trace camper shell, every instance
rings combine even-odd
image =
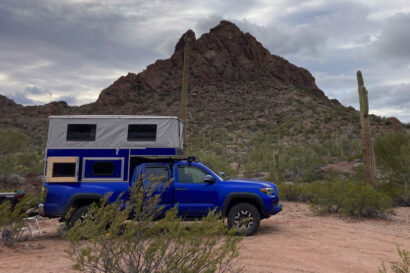
[[[184,123],[178,117],[170,116],[107,115],[68,115],[66,116],[50,116],[48,138],[46,152],[46,166],[45,170],[46,182],[53,183],[64,182],[128,182],[131,178],[133,170],[138,163],[138,158],[145,157],[175,157],[182,155]]]

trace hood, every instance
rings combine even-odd
[[[261,180],[252,179],[242,178],[231,178],[229,179],[224,181],[224,182],[231,183],[235,183],[246,184],[250,186],[263,187],[272,187],[276,189],[277,189],[277,186],[272,182],[265,181]]]

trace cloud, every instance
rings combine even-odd
[[[12,93],[7,95],[7,97],[8,97],[16,102],[16,103],[26,105],[33,105],[42,104],[41,102],[37,102],[29,98],[23,93]]]
[[[77,99],[75,97],[71,96],[63,96],[56,98],[55,101],[64,101],[68,103],[66,104],[73,105],[74,105],[78,103]]]
[[[383,24],[381,31],[376,40],[374,44],[376,50],[377,56],[383,59],[393,59],[397,61],[404,61],[407,65],[410,58],[410,13],[400,13],[388,18]]]
[[[261,41],[264,46],[270,50],[272,54],[285,56],[290,55],[296,55],[308,58],[320,55],[321,51],[325,46],[326,39],[325,34],[322,30],[319,29],[306,24],[302,24],[290,27],[286,26],[278,27],[274,25],[260,26],[253,24],[245,20],[240,21],[234,21],[243,31],[251,33],[257,40]]]
[[[209,30],[217,25],[220,21],[226,19],[219,15],[214,14],[206,17],[201,18],[200,17],[196,23],[195,27],[195,31],[197,36],[204,33],[209,32]]]
[[[25,88],[25,92],[26,94],[39,95],[46,95],[50,96],[53,94],[48,90],[39,88],[35,86],[31,86],[33,87],[27,87]]]

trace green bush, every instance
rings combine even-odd
[[[406,134],[402,132],[393,132],[377,138],[374,145],[377,166],[382,172],[383,177],[387,185],[394,186],[398,189],[398,194],[394,197],[398,203],[399,202],[410,204],[410,137]]]
[[[143,192],[141,185],[130,193],[131,199],[122,211],[123,203],[119,198],[115,203],[107,204],[107,198],[98,206],[93,204],[82,221],[78,221],[67,233],[67,238],[71,244],[71,248],[67,251],[75,263],[74,269],[84,272],[137,273],[142,272],[184,272],[188,273],[201,272],[236,272],[230,261],[238,255],[237,245],[241,238],[235,235],[226,228],[223,220],[212,211],[201,221],[186,223],[178,216],[176,208],[169,210],[162,219],[154,222],[158,215],[162,214],[162,209],[159,205],[159,195],[153,195],[153,191],[158,186],[154,184]],[[142,198],[145,193],[146,198]]]
[[[317,182],[311,183],[308,187],[309,200],[315,209],[320,213],[327,212],[340,212],[350,216],[363,217],[382,217],[389,213],[391,208],[391,199],[387,196],[377,191],[373,188],[363,183],[358,183],[353,181],[343,180],[336,180],[332,182]]]
[[[207,136],[196,131],[189,137],[188,144],[188,155],[195,156],[199,158],[200,160],[208,163],[214,167],[216,171],[220,172],[224,171],[226,175],[230,176],[235,175],[236,172],[231,168],[228,152],[226,148],[228,144],[228,138],[225,131],[215,130],[209,133],[213,136]]]
[[[4,245],[9,246],[17,240],[19,239],[21,232],[21,228],[23,227],[23,223],[22,219],[27,217],[27,210],[36,206],[39,202],[39,197],[26,194],[21,200],[14,205],[9,201],[4,202],[0,204],[0,237],[1,241]]]
[[[44,158],[43,154],[39,147],[30,142],[31,140],[22,132],[15,129],[5,128],[0,128],[0,177],[15,174],[24,175],[30,173],[41,173],[44,166],[43,158]]]
[[[313,209],[320,214],[325,213],[342,213],[350,216],[361,217],[383,217],[390,212],[392,201],[390,197],[383,193],[377,191],[373,188],[365,184],[347,180],[336,180],[332,181],[317,181],[310,183],[278,183],[278,190],[280,197],[290,201],[307,201],[312,204]]]
[[[280,154],[279,159],[279,164],[282,174],[283,172],[285,180],[290,180],[298,182],[302,182],[313,181],[321,178],[321,170],[320,172],[321,161],[319,157],[316,152],[307,145],[292,145],[282,150]]]
[[[281,183],[277,183],[279,195],[280,195],[280,198],[289,201],[307,201],[309,198],[308,193],[306,189],[308,184],[303,184],[287,182],[283,182]]]
[[[410,258],[409,251],[402,249],[401,250],[399,246],[397,246],[397,251],[399,256],[401,260],[400,262],[395,262],[391,263],[391,267],[390,268],[393,273],[409,273],[410,271]],[[383,261],[379,269],[379,273],[387,273],[387,269]]]

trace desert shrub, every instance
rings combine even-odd
[[[377,166],[382,172],[383,178],[389,185],[396,184],[396,186],[400,192],[396,198],[400,199],[404,202],[410,204],[410,137],[406,134],[402,132],[393,132],[377,138],[374,145]]]
[[[235,171],[233,170],[226,157],[215,154],[197,153],[198,156],[200,160],[209,164],[212,166],[214,171],[220,172],[224,172],[227,176],[231,176],[235,174]]]
[[[397,251],[399,256],[401,260],[400,262],[395,262],[391,263],[391,267],[390,268],[393,273],[409,273],[410,271],[410,258],[409,251],[402,249],[401,250],[399,246],[397,246]],[[379,266],[379,273],[387,273],[387,269],[383,261],[380,268]]]
[[[211,132],[212,137],[200,133],[196,131],[189,137],[188,148],[188,155],[192,155],[198,157],[200,160],[208,163],[214,167],[216,171],[223,171],[227,175],[231,176],[235,174],[235,172],[232,168],[230,164],[229,156],[227,152],[226,145],[228,144],[226,134],[226,132],[220,131]]]
[[[307,201],[312,204],[313,209],[320,214],[327,213],[342,213],[350,216],[361,217],[383,217],[390,212],[392,202],[390,197],[383,192],[379,192],[375,189],[365,184],[349,180],[341,180],[335,179],[332,181],[317,181],[310,183],[278,183],[278,191],[281,198],[291,201]]]
[[[302,182],[313,181],[317,179],[320,179],[321,175],[320,169],[321,161],[319,157],[316,152],[307,145],[291,145],[283,150],[280,155],[279,160],[279,165],[286,180],[290,180],[298,182]]]
[[[307,190],[306,192],[307,187],[307,184],[303,184],[288,182],[284,182],[280,183],[277,183],[279,195],[280,195],[280,198],[289,201],[307,201],[309,197]]]
[[[273,151],[276,147],[274,145],[266,142],[261,142],[261,143],[253,147],[248,153],[244,161],[244,167],[246,173],[250,174],[263,171],[270,171],[273,166]]]
[[[123,202],[119,198],[115,203],[107,204],[108,197],[103,200],[101,204],[91,206],[83,221],[78,221],[67,233],[67,238],[71,244],[71,248],[67,251],[75,262],[74,269],[84,272],[134,272],[221,272],[233,272],[231,260],[238,255],[237,244],[241,238],[228,231],[219,215],[211,212],[201,221],[197,221],[189,224],[182,221],[177,215],[177,209],[174,208],[165,213],[164,217],[154,222],[158,215],[162,215],[163,211],[159,205],[159,195],[152,194],[157,186],[153,185],[143,192],[142,187],[138,185],[131,194],[130,199],[123,210]]]
[[[41,173],[44,165],[43,158],[43,154],[39,147],[33,144],[31,139],[21,132],[15,129],[5,128],[0,128],[0,177],[15,174],[23,175],[34,172],[37,173]]]
[[[0,204],[0,236],[2,244],[9,246],[13,243],[20,238],[21,230],[23,226],[23,218],[27,217],[27,213],[28,209],[35,207],[39,202],[39,196],[26,195],[20,200],[14,204],[10,201],[6,201]]]
[[[320,213],[329,212],[340,212],[350,216],[363,217],[382,217],[389,213],[391,208],[391,200],[388,196],[365,184],[347,180],[337,180],[330,182],[323,182],[319,181],[310,184],[307,188],[310,203],[312,204],[314,209]]]

